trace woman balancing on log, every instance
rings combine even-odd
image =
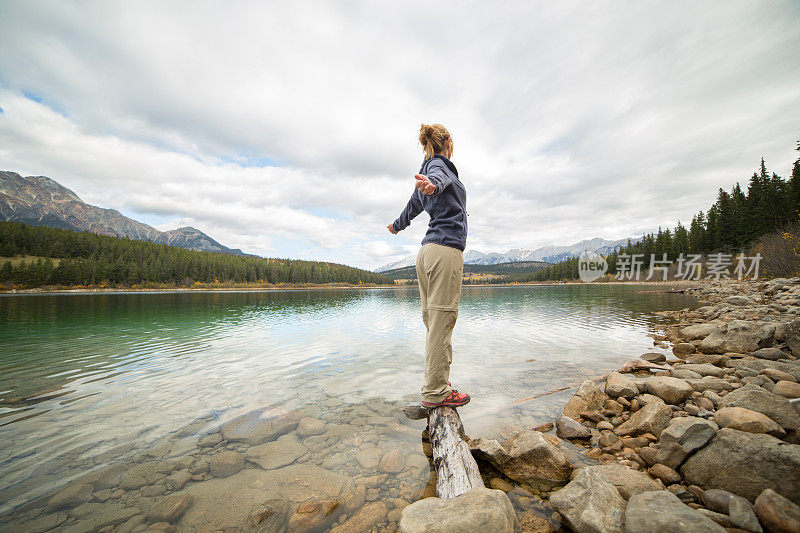
[[[427,329],[425,375],[421,393],[423,407],[430,408],[445,406],[456,407],[466,405],[470,400],[470,396],[452,389],[448,380],[452,358],[451,336],[457,318],[462,279],[463,257],[467,234],[466,191],[458,176],[458,171],[450,159],[453,152],[453,138],[442,124],[422,124],[418,138],[426,155],[419,172],[415,177],[415,190],[402,213],[387,229],[393,234],[408,227],[412,220],[424,210],[430,215],[430,222],[416,261],[416,269],[421,297],[423,321]]]

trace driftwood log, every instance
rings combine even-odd
[[[467,492],[473,488],[485,486],[475,460],[472,455],[465,438],[464,428],[456,409],[451,407],[439,407],[431,409],[427,409],[420,406],[408,406],[402,410],[408,418],[417,420],[428,417],[428,430],[433,458],[433,463],[437,473],[436,492],[439,498],[453,498]]]

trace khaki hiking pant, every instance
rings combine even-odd
[[[431,243],[422,246],[417,258],[416,266],[422,305],[422,317],[427,330],[426,347],[425,377],[421,392],[422,400],[431,403],[438,403],[444,400],[452,391],[448,384],[452,355],[451,336],[457,318],[462,280],[463,262],[462,252],[456,248]]]

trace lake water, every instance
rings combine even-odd
[[[425,422],[405,420],[399,408],[418,399],[424,360],[424,331],[416,288],[392,289],[242,292],[76,294],[0,296],[0,515],[0,528],[21,531],[56,529],[141,531],[150,523],[147,510],[174,493],[192,495],[193,503],[176,523],[178,531],[239,526],[253,507],[272,497],[286,500],[293,506],[309,498],[338,497],[344,502],[319,529],[346,521],[365,507],[384,516],[378,524],[392,530],[401,507],[423,495],[431,475],[419,438]],[[455,388],[471,394],[473,402],[459,410],[468,433],[474,437],[509,437],[518,427],[532,427],[555,419],[573,390],[531,400],[527,398],[607,372],[647,351],[659,351],[648,334],[659,319],[654,311],[697,306],[694,299],[680,294],[652,293],[653,286],[611,285],[557,285],[553,286],[464,287],[458,321],[454,331],[451,379]],[[290,422],[272,451],[258,443],[220,439],[219,426],[246,414]],[[249,457],[243,469],[223,478],[208,462],[226,449]],[[75,482],[89,484],[70,498],[47,505],[54,491]],[[523,504],[541,508],[539,500],[522,498]],[[300,417],[309,418],[297,429],[294,425]]]

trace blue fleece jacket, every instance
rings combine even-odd
[[[425,195],[415,189],[405,209],[393,224],[396,231],[401,231],[410,225],[411,221],[424,210],[430,215],[428,230],[421,244],[435,243],[459,249],[463,252],[465,248],[467,235],[466,191],[459,179],[457,169],[449,159],[441,155],[436,155],[432,159],[424,161],[419,173],[426,176],[437,187],[432,195]]]

